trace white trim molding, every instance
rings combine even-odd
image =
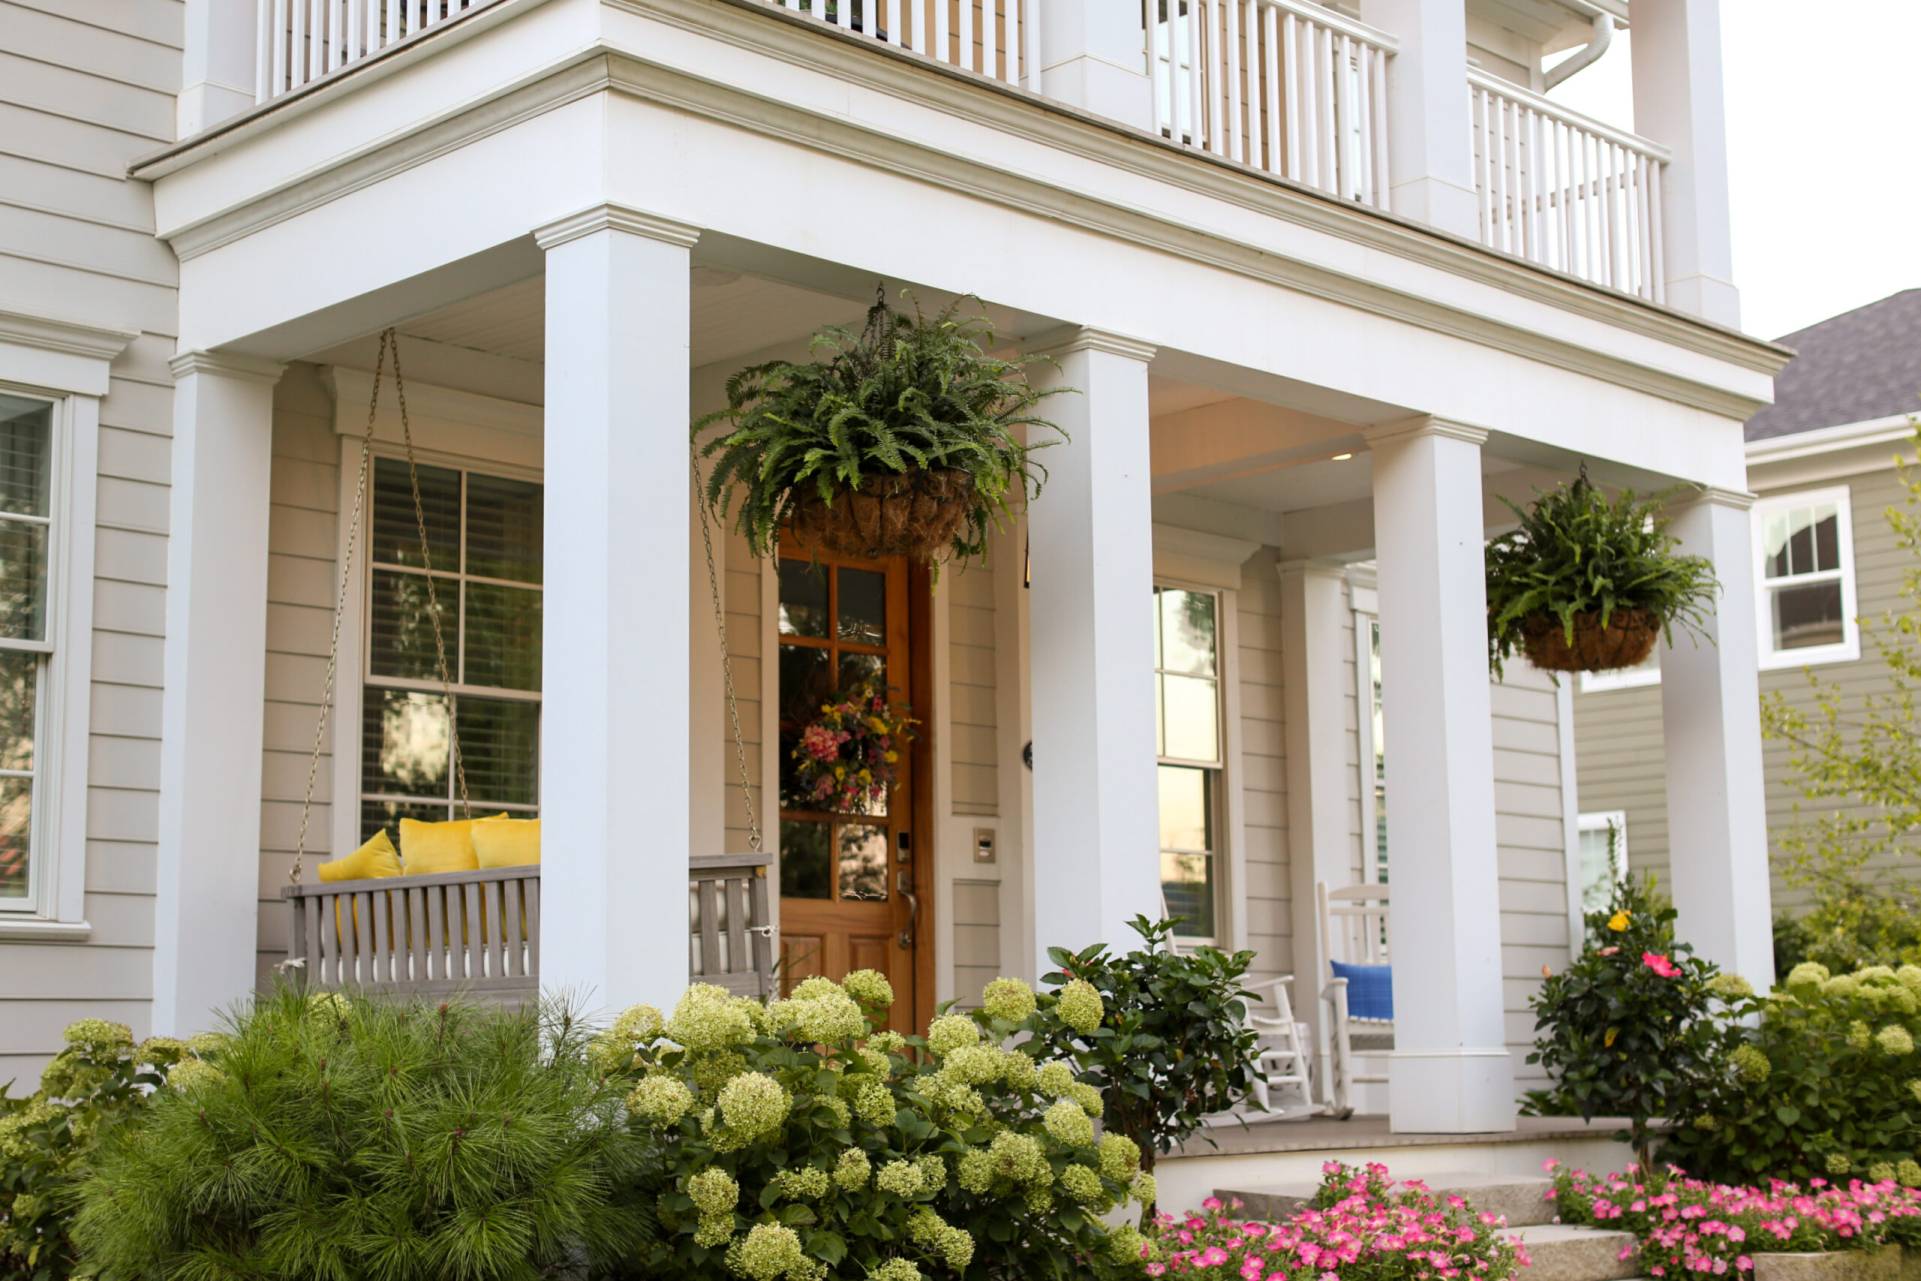
[[[1179,584],[1191,584],[1226,591],[1237,591],[1242,585],[1242,568],[1261,546],[1257,541],[1230,537],[1156,522],[1153,526],[1153,568],[1156,579],[1166,579]]]
[[[681,222],[622,204],[607,203],[588,208],[538,228],[533,233],[537,245],[544,251],[602,230],[619,230],[685,248],[693,248],[701,234],[700,229]]]
[[[100,397],[108,392],[111,362],[138,336],[136,331],[102,327],[36,314],[0,310],[0,380],[77,395]]]
[[[1851,490],[1846,484],[1818,489],[1772,493],[1752,506],[1753,567],[1759,669],[1769,671],[1855,661],[1860,658],[1860,635],[1852,527]],[[1766,524],[1771,514],[1799,508],[1821,507],[1831,503],[1835,509],[1838,560],[1835,569],[1771,580],[1767,574]],[[1838,582],[1843,639],[1826,645],[1786,649],[1777,647],[1772,620],[1772,599],[1775,592],[1798,585],[1805,576],[1813,583]]]
[[[1364,429],[1363,435],[1369,449],[1377,449],[1384,445],[1408,439],[1431,436],[1455,440],[1478,446],[1484,445],[1491,434],[1485,429],[1429,415],[1419,415],[1412,418],[1382,424]]]

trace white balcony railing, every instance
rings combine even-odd
[[[920,53],[942,62],[1009,83],[1039,89],[1031,82],[1039,66],[1038,26],[1030,17],[1041,0],[767,0],[768,3]]]
[[[1387,118],[1387,65],[1395,47],[1393,37],[1306,0],[1145,0],[1152,49],[1151,64],[1159,130],[1168,137],[1380,209],[1388,207]]]
[[[264,103],[386,48],[493,2],[489,0],[257,0],[256,100]]]
[[[1479,198],[1481,240],[1488,246],[1659,303],[1664,301],[1662,186],[1669,155],[1661,146],[1574,113],[1539,95],[1475,69],[1469,69],[1475,177]]]

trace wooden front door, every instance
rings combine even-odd
[[[786,546],[779,565],[780,979],[783,993],[813,974],[839,979],[854,969],[874,969],[888,976],[897,994],[890,1025],[902,1032],[920,1031],[929,1012],[921,1009],[925,960],[932,955],[922,937],[922,921],[932,921],[923,890],[926,852],[915,848],[914,800],[919,779],[927,773],[925,722],[900,763],[901,775],[886,797],[843,813],[822,807],[798,785],[794,752],[804,730],[819,719],[823,704],[867,681],[896,703],[911,703],[915,718],[927,719],[913,662],[913,594],[926,592],[925,579],[900,558],[876,561],[821,555]]]

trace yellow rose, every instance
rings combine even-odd
[[[1615,913],[1607,922],[1608,929],[1614,932],[1625,932],[1628,928],[1631,914],[1626,909]]]
[[[898,762],[899,757],[896,751],[889,750],[883,753],[883,758],[885,762],[890,764]]]

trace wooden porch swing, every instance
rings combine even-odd
[[[515,1005],[539,998],[542,872],[539,864],[437,873],[396,875],[307,885],[302,878],[317,778],[338,674],[341,629],[353,580],[353,562],[366,510],[374,432],[387,363],[391,359],[439,681],[448,707],[450,747],[462,820],[474,818],[460,744],[457,709],[442,630],[396,332],[391,326],[381,334],[345,547],[325,678],[289,882],[280,893],[288,909],[288,948],[281,969],[308,990],[352,990],[429,998],[457,993],[481,1000]],[[765,852],[752,801],[711,537],[696,458],[691,479],[702,528],[741,790],[750,836],[748,854],[696,855],[689,858],[689,967],[692,978],[760,998],[772,994],[773,949]]]

